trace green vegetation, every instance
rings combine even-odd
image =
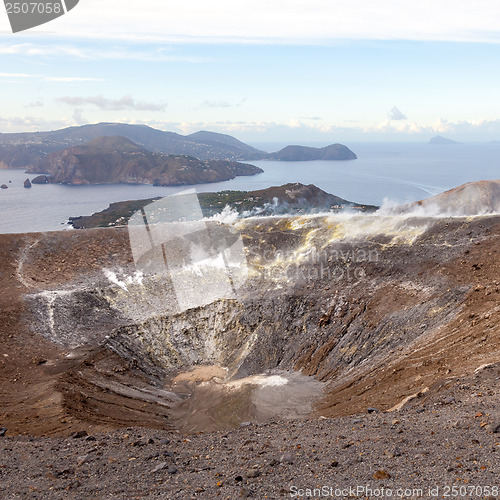
[[[198,193],[198,199],[204,216],[209,217],[221,212],[228,205],[240,214],[249,215],[303,214],[323,211],[337,212],[347,208],[363,213],[374,212],[379,207],[362,204],[356,204],[325,192],[313,185],[305,186],[299,183],[295,183],[256,191],[232,191],[228,190],[212,193]],[[91,216],[71,217],[69,222],[76,228],[86,228],[120,226],[125,226],[129,218],[137,211],[161,198],[151,198],[147,199],[113,203],[106,209]]]

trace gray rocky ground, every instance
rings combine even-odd
[[[9,437],[9,430],[0,440],[0,479],[2,486],[1,498],[108,499],[156,498],[169,499],[308,498],[500,498],[500,416],[498,412],[498,399],[500,395],[500,366],[483,368],[476,375],[463,379],[450,379],[438,392],[412,400],[398,412],[381,412],[374,408],[364,413],[347,417],[284,421],[272,420],[262,424],[244,424],[236,430],[194,434],[139,428],[126,428],[118,431],[86,435],[84,429],[70,437]]]

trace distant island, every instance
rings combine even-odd
[[[200,131],[185,136],[177,133],[158,130],[144,125],[136,125],[117,123],[97,123],[45,132],[0,133],[0,168],[26,169],[30,172],[41,172],[41,166],[49,154],[69,148],[83,145],[101,137],[122,136],[150,152],[181,156],[188,156],[202,160],[214,160],[247,161],[263,160],[304,161],[321,159],[326,160],[346,160],[355,159],[356,155],[345,146],[338,144],[333,144],[324,148],[309,148],[301,146],[290,146],[272,154],[255,148],[229,135],[206,131]]]
[[[341,144],[333,144],[322,148],[307,147],[295,145],[288,146],[279,151],[269,155],[269,159],[285,161],[301,161],[324,160],[353,160],[358,158],[349,148]]]
[[[290,183],[280,186],[275,186],[265,189],[253,191],[224,191],[213,193],[197,193],[203,215],[209,217],[221,212],[227,205],[244,217],[255,215],[299,214],[319,212],[336,212],[349,209],[363,213],[373,212],[379,207],[351,202],[331,194],[327,193],[314,185],[304,185],[300,183]],[[76,229],[123,226],[127,224],[128,219],[137,211],[161,198],[142,199],[112,203],[108,208],[90,216],[70,217],[68,222]]]
[[[447,145],[458,144],[462,144],[461,142],[455,141],[438,135],[434,137],[429,140],[429,144],[438,145]]]
[[[94,184],[117,183],[142,184],[151,184],[161,186],[186,185],[224,181],[240,176],[253,175],[264,171],[253,165],[225,160],[201,160],[185,155],[167,155],[148,151],[124,137],[114,136],[110,137],[100,137],[80,146],[72,147],[50,154],[35,168],[30,169],[32,173],[48,173],[34,179],[33,183]]]

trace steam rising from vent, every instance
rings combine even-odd
[[[125,276],[124,278],[120,279],[116,272],[108,269],[103,269],[104,274],[108,279],[112,283],[118,286],[127,292],[129,286],[135,284],[142,285],[143,277],[142,272],[138,271],[132,276]]]
[[[396,215],[403,214],[408,216],[425,217],[475,216],[500,213],[500,180],[492,180],[488,181],[480,181],[467,183],[432,197],[402,206],[398,206],[386,200],[377,213],[383,215]]]
[[[228,210],[223,218],[203,219],[202,211],[195,190],[191,189],[153,202],[134,214],[128,222],[129,237],[134,261],[138,270],[147,278],[163,281],[164,285],[172,287],[178,304],[173,308],[179,312],[208,304],[220,299],[236,298],[238,290],[246,280],[248,274],[245,251],[240,233],[221,221],[235,218]],[[172,309],[172,304],[167,308]]]
[[[313,266],[311,272],[318,272],[332,280],[344,278],[348,270],[356,280],[363,279],[365,262],[374,260],[370,256],[358,259],[349,267],[330,245],[343,244],[353,240],[375,240],[381,249],[400,244],[411,245],[422,236],[433,222],[428,217],[470,216],[500,212],[500,181],[481,181],[466,184],[426,200],[402,206],[385,205],[375,213],[362,214],[353,207],[349,211],[345,206],[337,212],[325,211],[314,216],[304,215],[303,211],[317,210],[321,203],[300,203],[306,190],[314,189],[310,186],[301,187],[299,195],[291,201],[284,201],[274,193],[266,199],[263,192],[252,192],[250,202],[262,202],[261,206],[238,210],[228,204],[221,213],[204,219],[197,195],[193,189],[150,203],[131,217],[128,226],[131,249],[136,268],[136,274],[119,270],[105,271],[108,281],[114,285],[106,296],[111,305],[123,315],[135,321],[144,321],[151,317],[177,313],[193,308],[204,306],[222,299],[241,299],[241,287],[249,277],[267,276],[277,287],[305,279],[303,265],[312,260]],[[292,249],[276,249],[272,242],[266,246],[267,233],[263,238],[261,251],[251,257],[252,266],[249,270],[244,245],[239,231],[255,223],[255,216],[276,218],[276,227],[290,235],[296,231],[302,234],[299,244]],[[282,187],[271,189],[281,192]]]
[[[233,208],[229,205],[226,205],[222,211],[222,212],[215,214],[209,218],[203,219],[207,221],[212,221],[219,222],[223,224],[234,224],[237,220],[239,216],[238,212]]]
[[[249,210],[242,212],[242,217],[249,217],[263,215],[268,215],[283,214],[287,213],[288,209],[288,204],[285,202],[280,203],[278,198],[274,197],[271,203],[266,203],[261,207],[255,207]]]

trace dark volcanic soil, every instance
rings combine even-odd
[[[331,419],[321,417],[302,421],[272,421],[258,425],[251,424],[232,431],[205,433],[186,436],[179,433],[141,428],[127,428],[119,431],[64,438],[7,437],[0,438],[0,478],[2,485],[2,498],[119,499],[146,498],[180,499],[293,498],[307,497],[307,489],[323,488],[322,498],[343,498],[347,497],[368,498],[380,497],[381,490],[392,490],[392,498],[445,498],[456,491],[459,498],[500,498],[500,423],[498,412],[500,366],[482,369],[476,376],[460,380],[449,380],[447,386],[398,412],[383,413],[378,411]]]

